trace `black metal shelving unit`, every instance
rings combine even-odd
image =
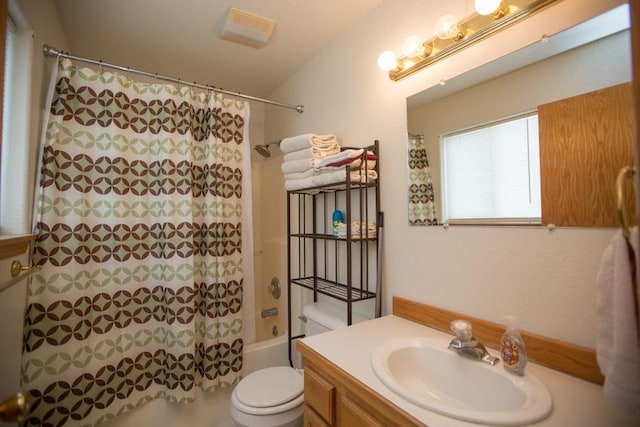
[[[313,293],[314,303],[320,294],[346,303],[346,324],[351,326],[353,315],[352,307],[354,303],[376,298],[376,290],[380,285],[378,264],[381,256],[378,241],[382,225],[382,215],[380,203],[379,143],[376,139],[373,145],[365,147],[361,159],[364,166],[371,152],[377,156],[374,169],[378,178],[371,181],[351,180],[349,166],[345,167],[345,180],[341,182],[289,191],[287,193],[287,203],[288,321],[289,356],[292,367],[292,341],[305,336],[292,334],[292,284]],[[365,223],[372,222],[376,223],[376,236],[354,236],[351,231],[353,220]],[[337,208],[343,212],[346,226],[346,236],[340,237],[333,234],[332,215]],[[366,167],[359,172],[367,174]]]

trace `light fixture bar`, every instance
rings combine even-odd
[[[467,29],[467,35],[463,38],[457,41],[447,40],[448,44],[436,51],[435,45],[443,42],[435,37],[425,42],[426,46],[430,44],[434,45],[434,53],[424,59],[420,59],[414,62],[412,66],[406,68],[402,68],[402,61],[409,58],[403,57],[398,59],[399,68],[389,71],[389,79],[397,81],[429,66],[490,36],[526,18],[548,6],[554,3],[563,0],[527,0],[526,4],[519,7],[518,3],[524,3],[521,1],[510,1],[519,9],[495,21],[491,16],[473,15],[466,20],[460,23]],[[489,20],[490,24],[486,24]]]

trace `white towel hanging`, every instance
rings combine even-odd
[[[597,279],[598,296],[597,305],[598,316],[597,359],[602,373],[605,377],[604,392],[608,399],[616,406],[636,415],[640,415],[640,348],[635,280],[633,267],[634,255],[622,231],[617,231],[604,253]],[[630,242],[636,242],[638,237],[637,226],[631,230]]]

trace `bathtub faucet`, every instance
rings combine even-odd
[[[276,316],[279,314],[277,306],[272,308],[264,309],[261,310],[261,318],[265,319],[264,318]]]

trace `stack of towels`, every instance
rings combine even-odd
[[[377,233],[375,222],[362,222],[354,221],[352,224],[352,237],[355,239],[362,239],[367,238],[371,239],[376,237]]]
[[[294,137],[283,139],[279,147],[285,154],[281,168],[285,178],[285,188],[289,191],[346,181],[346,171],[349,170],[349,177],[351,181],[364,183],[373,181],[378,178],[375,169],[377,159],[374,153],[368,152],[366,162],[363,162],[364,149],[346,149],[342,151],[335,135],[326,135],[305,134]]]
[[[351,235],[352,239],[371,239],[376,238],[377,232],[375,222],[365,222],[353,221],[351,225]],[[337,236],[340,238],[346,238],[347,228],[346,224],[340,223],[337,227]]]

